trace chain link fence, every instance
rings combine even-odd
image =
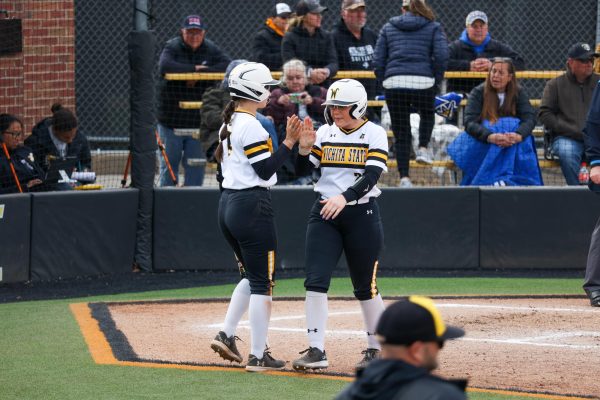
[[[133,1],[117,0],[96,1],[74,0],[75,10],[76,71],[76,107],[80,131],[89,138],[95,170],[103,187],[119,187],[127,159],[129,130],[129,69],[127,49],[127,35],[132,30],[134,11]],[[595,43],[597,10],[597,0],[582,0],[575,3],[564,0],[472,0],[457,2],[430,0],[430,4],[450,41],[457,40],[465,27],[465,17],[472,10],[481,10],[488,14],[490,35],[494,38],[507,43],[525,58],[526,70],[541,71],[564,70],[567,48],[575,42]],[[164,42],[177,35],[183,18],[190,14],[201,14],[208,26],[207,38],[213,41],[232,59],[249,58],[254,35],[271,13],[276,1],[266,0],[215,2],[211,0],[150,0],[150,27],[157,35],[156,63]],[[393,16],[400,14],[401,0],[367,0],[367,25],[377,32]],[[423,170],[415,182],[424,185],[457,184],[461,174],[443,168]],[[322,0],[321,4],[329,8],[323,15],[322,28],[329,30],[340,20],[341,0]],[[527,79],[520,82],[533,99],[540,99],[546,79]],[[564,181],[558,168],[543,169],[547,184],[563,185]],[[393,186],[398,185],[398,176],[391,172],[381,184]],[[208,167],[204,185],[215,185],[213,170]],[[157,67],[156,80],[158,85],[159,76]],[[288,2],[293,7],[295,2]]]

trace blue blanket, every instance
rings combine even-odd
[[[520,143],[504,149],[494,144],[480,142],[467,133],[463,131],[448,147],[447,152],[454,162],[463,172],[463,178],[460,185],[526,186],[533,185],[543,185],[541,173],[538,162],[533,135],[528,136]],[[519,118],[507,117],[502,117],[495,124],[491,124],[486,120],[482,124],[494,133],[500,133],[515,132],[520,122]]]

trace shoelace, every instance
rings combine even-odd
[[[269,348],[267,347],[264,352],[263,355],[263,361],[265,357],[267,357],[271,360],[275,360],[273,356],[271,356],[271,352]]]
[[[378,352],[376,349],[366,349],[361,352],[361,354],[363,354],[370,359],[372,359],[376,357]]]
[[[308,348],[300,352],[299,353],[299,354],[303,354],[309,352],[311,352],[313,348],[311,347]]]

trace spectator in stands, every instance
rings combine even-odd
[[[336,49],[339,66],[339,70],[366,71],[373,71],[374,52],[378,36],[376,32],[366,26],[367,15],[366,8],[366,2],[363,0],[342,0],[341,18],[332,31],[333,38]],[[361,82],[367,91],[368,99],[373,99],[379,94],[377,88],[376,80],[372,79],[356,79]]]
[[[310,83],[329,87],[330,79],[338,72],[338,61],[331,34],[321,28],[322,12],[326,11],[327,7],[321,6],[317,0],[300,0],[295,7],[296,17],[291,19],[288,31],[285,35],[282,42],[282,58],[284,63],[295,58],[304,61],[307,66],[307,76]]]
[[[77,130],[78,126],[78,122],[74,113],[70,109],[63,107],[60,103],[56,103],[51,106],[52,117],[45,118],[36,124],[32,131],[32,135],[25,140],[25,145],[33,151],[34,158],[46,173],[50,168],[51,161],[58,161],[67,159],[71,159],[75,170],[82,172],[91,170],[91,156],[89,144],[87,138]],[[54,187],[59,190],[67,190],[72,188],[67,184],[62,184]]]
[[[181,161],[185,172],[184,186],[202,186],[204,177],[204,165],[190,165],[189,160],[203,158],[201,143],[190,136],[179,136],[175,134],[175,129],[197,129],[200,124],[200,114],[196,109],[184,110],[179,107],[179,101],[200,101],[205,90],[214,84],[211,80],[185,81],[169,81],[163,78],[165,73],[206,72],[224,72],[231,59],[214,43],[205,37],[207,26],[202,17],[198,15],[190,15],[184,19],[179,35],[167,42],[161,53],[159,63],[159,71],[163,77],[160,82],[159,97],[158,132],[165,147],[167,156],[177,177]],[[170,177],[165,159],[160,157],[160,186],[170,186],[174,184]]]
[[[306,67],[302,60],[297,59],[293,59],[286,62],[283,66],[283,87],[275,89],[271,93],[269,103],[265,109],[265,114],[273,118],[278,134],[285,134],[285,130],[287,122],[287,118],[295,114],[302,120],[307,116],[311,117],[316,130],[324,122],[324,109],[323,102],[325,101],[327,90],[321,86],[308,84],[306,76]]]
[[[466,18],[466,28],[462,33],[460,38],[450,44],[449,49],[450,53],[449,57],[448,66],[448,71],[462,71],[485,72],[489,71],[491,67],[491,63],[490,59],[496,57],[504,57],[511,58],[516,69],[521,70],[525,68],[525,63],[522,57],[507,44],[491,38],[488,29],[488,17],[483,11],[471,11]],[[468,93],[476,86],[483,82],[483,79],[452,79],[448,81],[449,86],[449,90]]]
[[[518,86],[514,66],[510,58],[492,58],[492,66],[485,82],[472,90],[469,96],[465,112],[465,125],[466,133],[461,134],[448,148],[448,153],[463,172],[463,179],[460,185],[492,185],[497,186],[542,185],[542,181],[532,131],[535,125],[535,112],[525,91]]]
[[[412,296],[407,299],[393,303],[382,313],[375,332],[381,345],[381,358],[372,361],[361,371],[357,372],[356,380],[348,386],[337,396],[335,400],[378,399],[409,400],[426,399],[462,400],[467,398],[465,392],[467,382],[463,380],[445,380],[430,373],[438,367],[438,356],[446,341],[464,336],[465,331],[457,327],[446,326],[439,311],[431,299],[420,296]]]
[[[424,0],[403,0],[402,15],[391,18],[383,27],[376,45],[375,58],[375,73],[378,80],[382,81],[385,92],[386,102],[389,109],[395,141],[395,151],[402,187],[411,187],[412,183],[409,176],[409,161],[412,144],[410,116],[412,110],[420,114],[419,137],[419,145],[416,155],[417,162],[431,164],[432,156],[428,148],[434,123],[434,102],[437,86],[442,82],[448,59],[448,48],[445,34],[440,23],[435,21],[434,13]],[[409,47],[411,56],[407,57],[407,49]]]
[[[271,93],[269,102],[265,110],[266,115],[273,119],[280,139],[285,137],[287,119],[293,115],[297,115],[302,120],[309,116],[313,122],[313,126],[317,130],[324,122],[324,104],[328,90],[321,86],[308,84],[306,76],[306,67],[300,59],[292,59],[283,64],[283,87],[275,89]],[[298,151],[298,145],[292,149],[292,155],[278,172],[278,184],[307,184],[313,181],[310,177],[297,177],[294,167]]]
[[[543,123],[551,138],[551,152],[559,157],[561,169],[568,185],[579,185],[578,174],[584,153],[583,132],[586,117],[591,101],[593,92],[599,81],[600,75],[593,73],[593,59],[598,56],[587,43],[576,43],[568,50],[567,68],[565,74],[548,81],[545,87],[539,113],[539,120]]]
[[[265,23],[256,34],[253,42],[252,61],[260,62],[264,64],[271,70],[276,71],[281,70],[282,64],[281,44],[288,27],[288,20],[291,15],[291,9],[287,3],[277,3],[274,8],[273,15],[267,19]]]
[[[23,192],[33,191],[37,191],[45,189],[45,185],[43,184],[44,172],[35,160],[31,150],[23,145],[24,131],[22,122],[16,116],[9,114],[0,114],[0,144],[2,148],[0,151],[0,194],[9,193],[20,193],[19,186]],[[18,179],[19,185],[16,184]]]
[[[228,78],[231,71],[238,65],[248,61],[240,58],[230,62],[225,72],[225,75],[220,87],[208,88],[202,96],[202,106],[200,110],[201,121],[200,126],[200,138],[203,148],[206,149],[206,159],[211,162],[215,162],[214,153],[218,144],[218,135],[223,123],[222,112],[231,100],[229,92]],[[279,144],[276,130],[273,121],[257,111],[256,117],[266,131],[270,134],[275,151]]]

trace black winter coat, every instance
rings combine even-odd
[[[449,45],[449,50],[448,71],[470,71],[470,62],[478,58],[483,58],[506,57],[511,58],[516,69],[522,71],[525,67],[525,62],[523,58],[508,45],[497,40],[491,39],[482,53],[476,54],[472,47],[460,40],[456,40]],[[448,82],[448,90],[468,93],[475,87],[484,81],[483,79],[450,79]]]
[[[260,29],[255,36],[253,41],[252,56],[251,60],[265,64],[271,71],[280,71],[282,67],[282,57],[281,46],[283,37],[273,30],[272,28],[265,24]]]
[[[191,82],[185,81],[166,81],[163,76],[160,81],[159,92],[159,105],[158,122],[170,128],[197,128],[200,123],[200,115],[197,110],[189,109],[180,109],[179,101],[200,101],[205,89],[215,85],[215,81],[203,80]],[[180,35],[167,42],[160,56],[159,65],[160,74],[172,73],[195,72],[195,65],[204,65],[208,67],[201,72],[224,72],[227,66],[231,60],[218,46],[208,39],[204,39],[202,45],[195,51],[185,44]]]

